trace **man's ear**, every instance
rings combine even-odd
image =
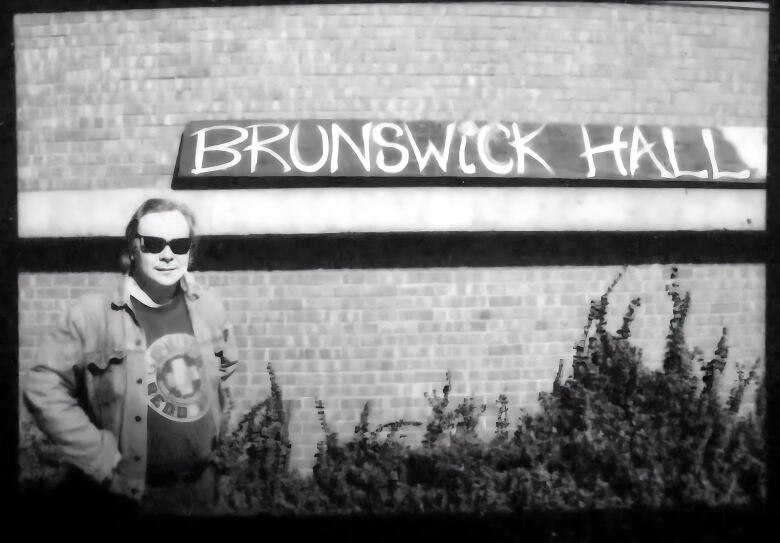
[[[127,253],[123,252],[120,256],[119,263],[120,268],[123,273],[127,274],[131,273],[132,263],[131,259]]]
[[[130,263],[130,267],[132,270],[140,257],[140,240],[135,239],[133,242],[128,253],[128,258]]]

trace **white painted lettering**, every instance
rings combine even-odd
[[[399,173],[408,165],[409,159],[409,152],[407,148],[399,144],[387,141],[382,134],[383,129],[392,129],[396,137],[400,137],[403,133],[401,127],[394,123],[379,123],[373,128],[372,133],[373,139],[382,147],[388,147],[393,148],[399,151],[401,155],[400,161],[395,165],[388,165],[385,160],[384,151],[380,150],[377,156],[377,165],[379,169],[386,173]]]
[[[467,164],[466,161],[465,150],[468,138],[471,138],[477,134],[478,130],[475,124],[471,121],[467,121],[462,123],[460,131],[461,133],[461,138],[459,148],[459,166],[462,171],[467,174],[472,174],[477,170],[473,164]]]
[[[252,129],[252,135],[250,144],[243,149],[245,151],[250,150],[250,173],[256,172],[259,152],[264,152],[276,159],[282,165],[284,174],[288,172],[292,169],[289,165],[279,154],[265,146],[266,145],[282,139],[288,135],[290,131],[289,127],[284,124],[278,123],[261,123],[246,127]],[[267,128],[279,128],[279,133],[266,139],[258,141],[258,128]]]
[[[517,156],[517,174],[523,174],[525,170],[525,156],[527,155],[535,160],[544,167],[547,172],[554,176],[554,171],[544,159],[526,145],[529,142],[541,132],[545,125],[541,126],[529,134],[521,137],[520,129],[517,123],[512,123],[513,140],[509,144],[516,150]]]
[[[467,163],[466,164],[465,149],[467,141],[467,136],[463,135],[462,134],[459,149],[459,166],[462,171],[467,174],[471,174],[475,173],[476,169],[474,165],[475,164]]]
[[[326,130],[318,124],[317,128],[320,134],[322,145],[322,153],[320,158],[315,164],[308,164],[304,163],[300,155],[298,147],[298,136],[300,123],[297,123],[292,130],[290,142],[290,157],[293,164],[298,170],[307,173],[312,173],[318,171],[323,167],[327,160],[329,152],[329,140]]]
[[[477,144],[477,148],[480,159],[488,170],[499,175],[505,175],[511,172],[514,164],[512,159],[504,163],[500,163],[494,160],[490,151],[489,146],[488,135],[495,129],[499,130],[508,138],[511,132],[506,127],[499,123],[487,124],[481,127],[478,134]]]
[[[194,160],[195,166],[192,170],[192,174],[197,175],[214,171],[219,171],[227,169],[239,163],[241,159],[241,153],[232,147],[241,143],[248,138],[248,131],[241,127],[229,125],[216,125],[204,128],[195,132],[191,136],[197,136],[196,143],[195,158]],[[228,142],[207,146],[205,144],[206,134],[212,130],[232,130],[238,132],[239,136]],[[232,154],[232,159],[227,162],[213,166],[203,167],[203,160],[206,152],[223,152]]]
[[[628,148],[628,144],[620,139],[623,128],[619,126],[614,128],[612,143],[591,148],[587,130],[585,126],[581,125],[583,140],[585,151],[578,156],[587,158],[588,168],[587,178],[594,177],[596,172],[593,156],[598,153],[611,152],[613,153],[618,170],[623,177],[628,174],[623,164],[620,150]]]
[[[692,176],[703,179],[707,177],[707,170],[691,171],[680,170],[677,159],[675,149],[675,145],[673,133],[671,129],[667,127],[662,127],[662,136],[669,157],[669,161],[671,165],[673,178],[677,178],[684,175]]]
[[[648,143],[638,126],[635,126],[633,132],[630,153],[629,167],[631,175],[634,176],[637,169],[639,159],[646,153],[660,173],[661,177],[666,178],[671,178],[672,176],[655,155],[652,150],[655,143]],[[639,149],[640,140],[643,148]]]
[[[738,172],[719,171],[719,170],[715,155],[714,144],[712,133],[710,129],[702,129],[702,137],[710,159],[713,173],[713,179],[717,180],[722,178],[747,179],[750,175],[749,168]]]
[[[352,149],[367,172],[371,171],[369,148],[370,140],[371,122],[365,123],[362,128],[363,143],[364,147],[362,153],[354,141],[335,121],[332,125],[332,135],[333,149],[331,159],[331,165],[330,172],[334,173],[338,170],[339,147],[339,140],[343,138]]]
[[[445,139],[443,148],[440,152],[429,139],[424,156],[421,152],[414,137],[412,132],[406,123],[403,124],[410,142],[411,147],[417,162],[420,174],[423,171],[431,157],[435,158],[441,170],[446,173],[451,144],[456,125],[455,123],[451,123],[446,126]]]

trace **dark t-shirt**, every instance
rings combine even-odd
[[[206,377],[204,365],[181,292],[168,304],[158,308],[149,307],[131,297],[132,308],[147,338],[146,367],[146,384],[148,396],[147,451],[147,482],[152,485],[166,482],[172,479],[197,473],[207,464],[216,434],[215,422],[209,412]]]

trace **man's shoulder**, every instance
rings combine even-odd
[[[82,334],[93,335],[105,332],[107,323],[112,306],[111,303],[112,298],[111,293],[97,289],[94,291],[88,292],[81,295],[76,298],[69,304],[66,312],[64,318],[82,331]]]
[[[206,298],[208,299],[216,297],[211,288],[207,285],[203,279],[199,278],[188,272],[184,277],[183,286],[184,286],[185,294],[197,298]]]
[[[75,298],[70,305],[72,311],[78,311],[91,314],[98,313],[104,313],[109,310],[124,280],[124,276],[118,278],[107,287],[99,288],[84,293]]]
[[[185,296],[189,296],[193,298],[195,302],[206,310],[215,312],[219,314],[223,311],[222,301],[218,294],[201,280],[196,278],[188,273],[186,277],[186,291]]]
[[[103,310],[111,305],[111,297],[109,293],[97,291],[86,293],[81,295],[74,300],[72,304],[72,308],[87,311]]]

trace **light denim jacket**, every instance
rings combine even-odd
[[[139,501],[144,494],[147,456],[147,391],[144,383],[146,338],[130,306],[129,277],[124,276],[113,296],[95,293],[83,296],[66,311],[57,329],[46,337],[38,352],[23,391],[25,403],[41,430],[59,446],[68,462],[99,483],[111,478],[109,490]],[[180,281],[194,334],[205,362],[209,403],[220,438],[227,430],[230,396],[224,381],[236,370],[237,354],[231,326],[226,320],[221,303],[188,273]],[[114,470],[118,451],[122,458]]]

